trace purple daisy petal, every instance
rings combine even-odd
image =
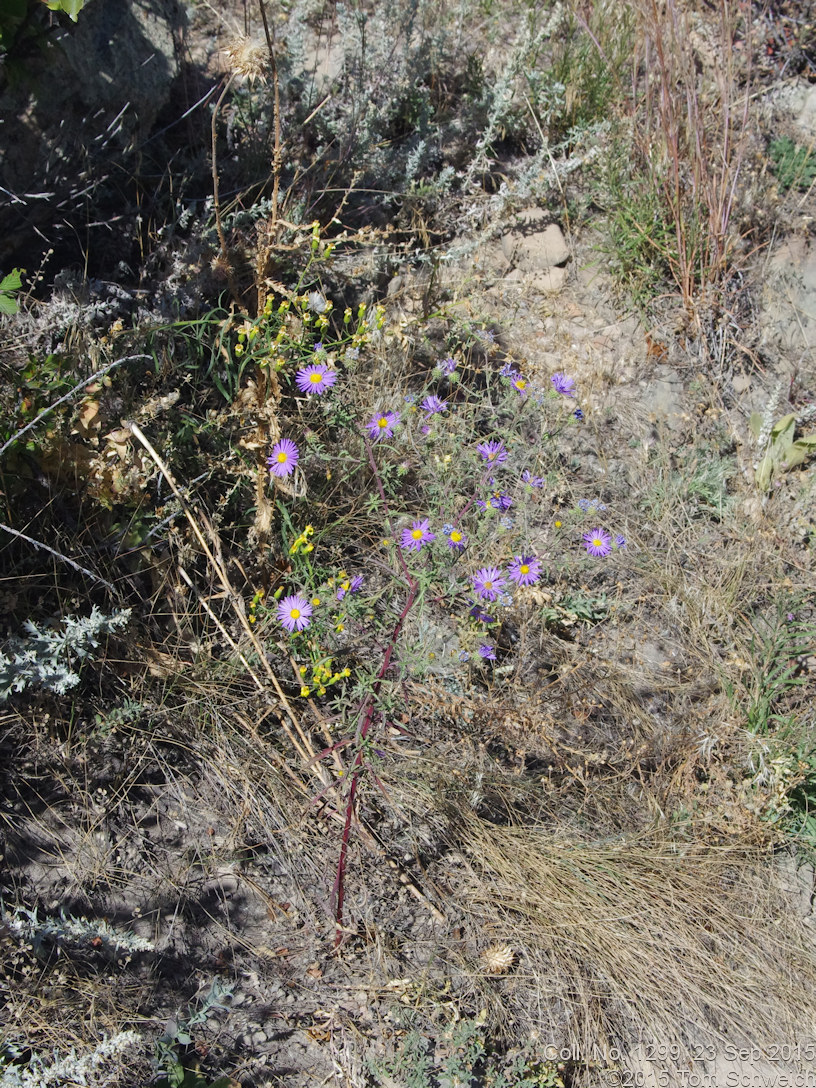
[[[573,379],[562,372],[557,372],[551,376],[551,382],[555,391],[562,395],[570,397],[574,395],[575,387],[575,383]]]
[[[403,549],[420,551],[424,545],[436,539],[435,534],[429,531],[429,519],[421,519],[413,522],[411,527],[402,530],[400,545]]]
[[[519,586],[533,585],[539,581],[541,573],[541,567],[540,560],[534,556],[516,556],[508,566],[508,576]]]
[[[495,464],[502,464],[507,460],[508,452],[501,440],[493,440],[493,441],[481,443],[477,446],[477,450],[484,461]]]
[[[596,557],[605,557],[609,555],[611,551],[611,537],[606,531],[598,527],[584,534],[583,537],[584,546],[589,554]]]
[[[430,395],[422,402],[421,407],[428,415],[445,412],[447,409],[447,402],[434,395]]]
[[[309,624],[313,609],[311,604],[301,594],[294,594],[284,598],[278,603],[276,611],[277,618],[287,630],[291,632],[304,630]]]
[[[299,450],[295,443],[288,438],[284,438],[273,446],[272,453],[267,459],[267,464],[272,475],[279,477],[289,476],[293,473],[299,459]]]
[[[482,659],[491,661],[495,661],[496,659],[495,647],[488,643],[482,643],[479,647],[478,652]]]
[[[399,413],[391,411],[375,414],[372,418],[366,425],[367,430],[372,438],[377,441],[384,437],[391,438],[393,435],[395,426],[400,422],[400,417]]]
[[[297,372],[295,380],[300,391],[308,395],[313,394],[322,394],[336,382],[338,373],[320,362],[303,368]]]
[[[506,584],[506,579],[502,577],[501,571],[494,567],[486,567],[480,569],[471,579],[476,593],[484,600],[495,601]]]
[[[469,611],[470,618],[471,617],[479,622],[490,624],[494,622],[494,618],[482,609],[479,604],[475,604]]]

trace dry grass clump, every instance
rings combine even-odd
[[[563,1043],[588,1053],[605,1039],[624,1046],[634,1038],[679,1045],[687,1056],[695,1044],[725,1039],[765,1044],[780,1038],[798,1038],[812,1030],[816,1004],[812,998],[816,966],[770,875],[768,854],[738,846],[713,849],[690,842],[681,844],[655,832],[598,841],[570,839],[533,827],[499,826],[462,814],[461,842],[474,874],[461,905],[468,903],[515,947],[527,949],[528,985],[558,996],[565,1009]],[[533,1005],[528,1008],[529,1025],[534,1025]]]

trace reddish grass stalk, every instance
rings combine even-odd
[[[634,108],[638,110],[638,84],[642,84],[642,115],[644,127],[639,139],[645,164],[653,164],[651,153],[657,147],[662,153],[657,182],[672,220],[676,243],[676,254],[665,253],[689,316],[695,315],[699,294],[716,285],[725,269],[734,243],[730,225],[744,155],[749,96],[746,90],[741,111],[735,118],[734,38],[738,19],[733,4],[725,0],[720,5],[718,95],[714,107],[704,108],[699,95],[698,78],[687,17],[679,12],[675,0],[642,0],[641,11],[644,39],[643,72],[634,72]],[[657,73],[657,94],[649,77],[654,69]],[[750,47],[745,50],[750,83]],[[743,22],[747,28],[751,21],[745,15]],[[746,4],[739,2],[735,7],[744,9]]]
[[[358,749],[348,774],[350,785],[346,804],[344,825],[333,890],[335,906],[335,948],[341,943],[345,886],[345,874],[358,786],[363,766],[366,741],[373,725],[377,697],[389,666],[405,620],[416,600],[420,583],[410,572],[401,552],[397,546],[397,556],[407,583],[408,593],[401,613],[387,643],[382,663],[370,692],[359,709],[363,720],[356,737]],[[394,529],[390,511],[370,441],[365,437],[366,451],[392,536]]]

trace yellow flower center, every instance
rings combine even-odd
[[[554,522],[554,526],[557,528],[561,528],[562,527],[562,523],[559,519]]]
[[[457,543],[462,540],[462,534],[454,529],[450,534],[450,538],[449,538],[452,542]]]
[[[319,372],[313,372],[310,376],[310,381],[314,384],[319,384],[323,379],[323,375]]]
[[[493,584],[492,581],[485,581],[484,584],[484,588],[489,590],[492,589]]]
[[[593,545],[597,547],[601,547],[603,543],[603,542],[600,538],[596,536],[592,541]]]
[[[277,454],[277,462],[281,464],[285,463],[288,459],[287,452],[282,451]]]
[[[515,387],[520,390],[523,390],[526,386],[526,380],[520,379],[515,382]]]
[[[290,618],[296,620],[300,617],[301,613],[298,608],[292,608],[290,612]]]
[[[490,461],[494,460],[496,456],[496,452],[490,452],[488,455],[488,460]]]
[[[411,535],[414,540],[418,540],[422,539],[423,533],[422,529],[415,529],[411,531]]]
[[[388,425],[388,420],[384,415],[378,419],[377,424],[380,429],[385,429]]]
[[[521,574],[525,575],[529,573],[529,566],[525,564],[522,564],[519,569]]]

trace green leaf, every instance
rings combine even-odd
[[[793,412],[778,420],[771,430],[771,441],[773,446],[778,446],[785,451],[792,445],[795,428],[796,416]]]
[[[15,268],[0,281],[0,292],[10,292],[18,289],[22,286],[21,273],[23,270]]]
[[[749,423],[750,429],[754,436],[754,437],[758,438],[762,428],[762,414],[755,412],[751,415]]]
[[[55,11],[62,11],[70,17],[76,23],[78,14],[86,4],[87,0],[44,0],[48,8]]]
[[[15,300],[9,295],[0,293],[0,313],[8,315],[12,315],[16,313],[18,308]]]

